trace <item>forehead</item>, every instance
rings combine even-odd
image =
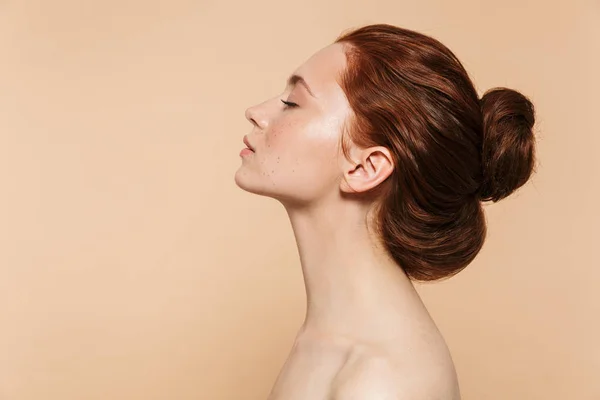
[[[340,74],[346,67],[346,58],[343,45],[339,43],[334,43],[316,52],[294,71],[294,73],[303,77],[311,88],[317,98],[325,97],[331,94],[342,91],[338,83],[338,78]]]

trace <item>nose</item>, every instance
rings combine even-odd
[[[261,112],[257,106],[253,106],[246,109],[245,114],[246,119],[254,125],[259,128],[263,129],[266,127],[267,123],[264,113]]]

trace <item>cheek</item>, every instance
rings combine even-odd
[[[265,138],[264,146],[266,151],[264,160],[268,169],[267,173],[270,175],[280,172],[286,172],[294,170],[301,162],[302,157],[305,152],[304,148],[308,145],[306,137],[306,132],[305,128],[301,123],[292,121],[282,123],[271,127],[268,134]]]
[[[301,119],[287,119],[271,127],[269,133],[265,139],[265,145],[269,153],[280,152],[283,154],[296,154],[298,157],[303,156],[307,153],[311,154],[316,150],[321,153],[325,147],[330,147],[336,136],[337,127],[330,120],[317,117],[305,117]]]
[[[300,140],[303,135],[304,128],[301,123],[293,121],[289,121],[287,122],[281,122],[271,127],[267,136],[265,139],[265,144],[269,152],[280,151]]]
[[[307,145],[303,141],[295,123],[286,123],[273,128],[269,132],[268,136],[265,139],[264,145],[265,149],[262,168],[263,174],[280,184],[281,179],[289,179],[290,175],[297,174],[302,163],[300,154],[304,153],[298,146]]]
[[[269,132],[269,136],[265,138],[266,156],[263,167],[264,174],[280,184],[287,182],[296,184],[306,180],[313,183],[325,177],[335,173],[337,149],[337,137],[328,129],[317,123],[305,124],[289,122],[276,127]]]

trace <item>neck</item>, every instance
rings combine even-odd
[[[408,323],[424,315],[425,309],[412,283],[367,229],[367,210],[354,203],[345,203],[341,206],[306,209],[293,209],[286,207],[292,225],[298,248],[306,290],[307,308],[302,331],[320,335],[355,338],[366,340],[388,339],[393,340]]]

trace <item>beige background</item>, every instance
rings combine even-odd
[[[598,217],[600,138],[598,126],[600,79],[600,4],[597,0],[562,2],[512,0],[500,2],[398,1],[304,1],[295,3],[267,0],[247,2],[128,0],[1,0],[0,5],[0,400],[142,399],[265,399],[304,314],[304,289],[293,235],[284,209],[276,201],[243,192],[233,184],[243,137],[252,127],[244,118],[245,108],[282,91],[287,75],[346,28],[371,23],[392,23],[436,36],[460,57],[480,91],[503,84],[530,95],[538,109],[539,169],[532,182],[507,200],[486,207],[490,233],[482,253],[464,272],[446,282],[418,287],[447,339],[457,366],[464,399],[600,399],[600,273]]]

